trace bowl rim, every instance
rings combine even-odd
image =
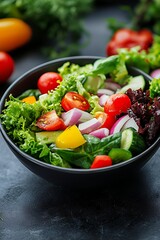
[[[148,148],[144,151],[138,155],[126,161],[118,163],[114,165],[106,167],[93,169],[86,169],[70,168],[66,168],[53,165],[47,163],[35,158],[28,154],[22,151],[12,140],[7,134],[0,120],[0,130],[4,139],[9,145],[10,146],[24,158],[29,161],[30,161],[35,164],[51,169],[63,172],[75,174],[75,173],[82,174],[88,174],[112,171],[130,164],[130,163],[134,163],[138,159],[146,155],[160,143],[160,135],[153,144]],[[36,72],[40,69],[42,69],[55,63],[59,63],[67,61],[76,60],[94,60],[102,58],[106,58],[105,57],[97,56],[71,56],[73,57],[68,57],[51,60],[36,66],[27,71],[15,80],[6,90],[2,96],[0,103],[0,114],[2,113],[7,96],[9,95],[13,87],[19,82],[23,81],[24,78]],[[148,81],[152,79],[150,76],[141,70],[135,67],[130,67],[138,73],[143,75]]]

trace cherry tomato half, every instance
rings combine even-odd
[[[14,68],[14,61],[11,56],[7,53],[2,51],[0,51],[0,83],[3,83],[7,81],[13,72]]]
[[[94,159],[94,160],[90,168],[92,169],[97,168],[107,167],[112,165],[112,160],[109,156],[105,155],[97,155]]]
[[[38,87],[40,91],[42,94],[46,93],[51,90],[53,90],[59,85],[62,80],[62,76],[59,74],[55,72],[47,72],[43,74],[42,74],[38,80]]]
[[[67,111],[71,110],[73,108],[77,108],[81,110],[86,111],[90,108],[90,104],[88,103],[87,99],[86,99],[81,95],[75,92],[69,92],[65,94],[65,95],[62,99],[61,104],[64,110]]]
[[[104,112],[96,112],[95,114],[95,118],[96,118],[102,123],[101,128],[106,128],[111,129],[111,128],[115,122],[116,120],[115,116],[110,115]]]
[[[43,115],[39,118],[38,119],[36,123],[36,127],[37,125],[40,129],[48,131],[61,130],[65,129],[66,127],[62,119],[56,114],[55,110],[50,111],[52,112],[48,112]]]
[[[121,93],[118,93],[111,95],[107,100],[104,107],[104,112],[108,114],[113,116],[120,115],[122,113],[126,113],[127,111],[131,106],[131,101],[129,97],[125,94]]]

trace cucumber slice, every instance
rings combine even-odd
[[[106,79],[105,75],[101,74],[101,75],[95,77],[93,76],[88,76],[84,84],[84,88],[89,92],[96,94],[98,89],[102,88],[104,84],[104,80]]]
[[[145,87],[145,80],[143,76],[141,75],[137,76],[132,78],[131,79],[128,84],[123,87],[119,90],[117,91],[123,93],[124,93],[130,88],[133,90],[137,90],[141,88],[143,91]]]
[[[120,148],[112,148],[108,154],[111,158],[112,159],[112,163],[115,164],[128,160],[131,158],[132,158],[132,153],[128,150]]]
[[[122,131],[121,140],[121,148],[131,151],[134,156],[137,155],[145,150],[146,146],[145,147],[145,142],[142,136],[138,134],[138,132],[134,130],[136,129],[131,128],[127,128],[129,129],[126,129]]]
[[[63,132],[61,131],[46,131],[42,132],[37,132],[36,135],[36,140],[42,144],[48,144],[55,143],[56,138]]]

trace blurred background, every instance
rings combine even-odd
[[[137,0],[133,1],[121,0],[122,1],[114,0],[51,0],[0,0],[0,51],[3,51],[7,53],[13,58],[14,64],[14,70],[10,71],[4,81],[0,80],[1,96],[4,91],[15,79],[28,70],[33,67],[44,62],[57,58],[76,55],[88,55],[107,56],[108,54],[106,50],[107,45],[113,35],[118,29],[127,28],[138,30],[142,28],[148,28],[156,34],[160,34],[160,19],[159,15],[160,7],[159,1],[153,0]],[[17,18],[20,22],[17,22]],[[1,74],[4,75],[3,71]]]

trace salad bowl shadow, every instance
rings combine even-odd
[[[21,151],[11,138],[7,134],[6,130],[0,122],[0,129],[3,137],[9,147],[22,164],[35,174],[56,185],[60,186],[64,186],[70,188],[82,188],[99,187],[104,186],[108,184],[119,182],[123,178],[134,174],[146,164],[152,157],[159,148],[160,140],[159,136],[152,145],[140,154],[124,162],[113,165],[108,167],[93,169],[61,168],[63,167],[54,166],[41,161]],[[48,62],[40,65],[30,70],[17,79],[14,83],[11,84],[2,97],[0,105],[0,115],[4,108],[5,103],[6,99],[8,99],[11,92],[14,97],[18,96],[27,89],[36,88],[38,78],[44,73],[48,71],[55,71],[66,62],[77,63],[75,64],[83,65],[91,63],[100,58],[96,56],[74,56],[76,57],[71,57],[54,60]],[[128,72],[134,76],[143,75],[147,84],[151,80],[150,76],[138,69],[132,67],[128,67]]]

